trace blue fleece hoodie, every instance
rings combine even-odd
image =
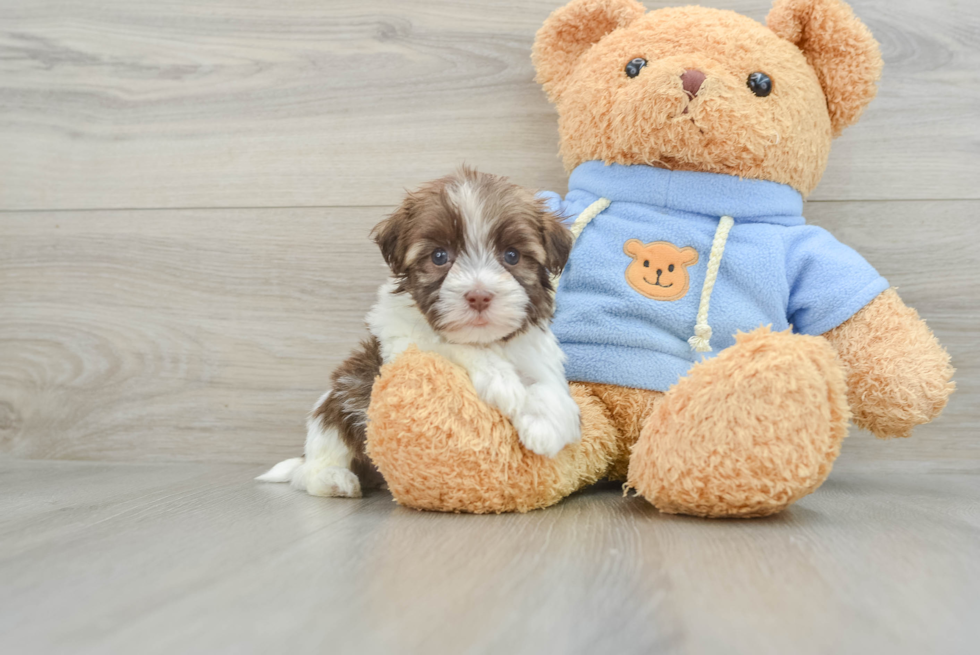
[[[840,243],[825,229],[804,224],[801,194],[786,185],[719,174],[673,171],[640,165],[625,166],[592,161],[578,166],[572,173],[566,198],[550,192],[542,193],[552,210],[566,216],[569,223],[601,197],[612,203],[584,228],[574,247],[558,287],[553,330],[568,358],[566,369],[569,379],[664,391],[685,375],[693,363],[734,344],[734,333],[769,325],[776,331],[791,328],[798,333],[818,335],[840,325],[888,287],[888,282],[854,250]],[[638,292],[626,279],[626,269],[634,260],[623,248],[633,238],[645,244],[663,242],[697,250],[697,263],[688,266],[689,288],[683,297],[660,301]],[[713,241],[722,215],[735,219],[724,247],[708,313],[712,352],[696,353],[688,342],[694,330]]]

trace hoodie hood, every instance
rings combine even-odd
[[[786,226],[803,225],[803,199],[800,193],[788,185],[768,181],[747,179],[721,174],[684,171],[674,171],[643,165],[604,164],[600,161],[588,161],[575,168],[569,180],[569,192],[579,190],[614,201],[645,204],[664,209],[669,213],[679,212],[717,217],[730,215],[736,223],[768,223]]]

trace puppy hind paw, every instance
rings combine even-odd
[[[348,469],[340,467],[328,467],[317,472],[306,481],[306,490],[310,495],[322,497],[337,497],[358,498],[362,496],[360,481],[354,473]]]

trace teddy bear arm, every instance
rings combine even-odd
[[[954,372],[949,355],[914,309],[905,305],[893,288],[883,292],[854,316],[824,335],[836,349],[847,373],[848,398],[855,424],[880,438],[908,437],[915,426],[927,423],[939,415],[955,387],[951,379]]]
[[[408,507],[436,511],[481,513],[522,512],[551,505],[573,492],[606,476],[609,470],[627,458],[629,447],[610,419],[604,403],[586,385],[572,384],[570,393],[581,410],[582,440],[567,446],[553,458],[537,455],[523,447],[514,428],[502,413],[480,400],[464,369],[434,353],[412,347],[384,366],[373,387],[367,430],[367,452],[387,484],[395,500]]]

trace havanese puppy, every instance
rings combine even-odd
[[[366,320],[370,335],[332,375],[332,388],[319,399],[309,417],[305,456],[280,462],[258,480],[289,483],[315,496],[360,497],[361,489],[381,482],[365,451],[367,416],[373,384],[383,364],[391,361],[410,346],[436,353],[465,368],[479,396],[509,417],[525,447],[539,455],[552,456],[580,437],[580,416],[564,374],[564,356],[549,326],[554,307],[552,277],[561,272],[574,242],[568,229],[532,193],[501,178],[465,168],[408,194],[401,206],[372,233],[391,272]]]

